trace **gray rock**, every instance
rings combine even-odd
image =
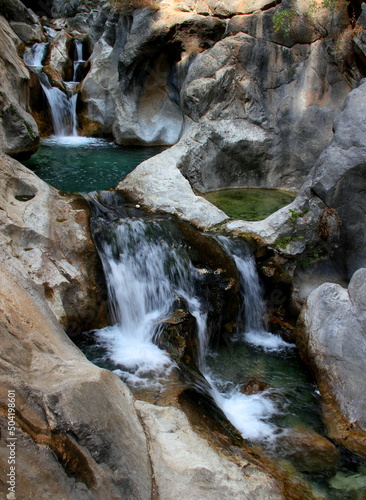
[[[311,173],[311,188],[327,206],[336,208],[342,221],[341,230],[342,247],[337,251],[336,258],[339,263],[344,262],[346,266],[346,273],[349,279],[358,268],[366,266],[366,257],[364,249],[366,242],[366,232],[364,226],[364,215],[366,208],[364,197],[365,183],[366,153],[366,130],[364,122],[366,87],[366,82],[362,81],[359,87],[351,92],[346,100],[344,109],[335,123],[335,131],[334,138],[330,146],[323,152]]]
[[[215,500],[219,498],[226,500],[234,498],[260,500],[264,498],[273,499],[281,499],[282,495],[272,480],[258,468],[250,466],[250,474],[243,475],[242,468],[250,464],[243,459],[239,467],[231,462],[224,456],[219,454],[204,440],[193,432],[184,413],[177,408],[152,406],[139,400],[135,405],[138,413],[142,416],[150,441],[153,468],[160,500],[169,500],[173,498],[192,500]]]
[[[185,150],[179,146],[175,147],[151,158],[141,164],[135,169],[117,186],[117,190],[125,191],[139,203],[154,211],[176,214],[181,218],[203,228],[208,228],[223,221],[228,218],[224,213],[204,199],[195,195],[189,183],[180,171],[177,165],[180,163]]]
[[[364,389],[366,382],[364,364],[366,353],[366,333],[365,329],[366,309],[366,269],[359,269],[353,276],[349,284],[348,290],[336,284],[324,284],[311,293],[301,317],[302,335],[300,342],[301,349],[305,357],[313,367],[320,389],[327,404],[332,405],[331,401],[335,401],[338,408],[344,418],[350,424],[348,431],[354,426],[360,431],[359,442],[362,453],[366,453],[366,398]],[[333,431],[337,439],[344,439],[341,433]],[[343,443],[348,447],[346,438]]]
[[[57,72],[60,77],[60,80],[71,81],[73,72],[72,66],[72,62],[69,55],[70,47],[71,49],[72,38],[68,32],[63,29],[53,38],[49,45],[46,58],[44,64],[50,66]]]
[[[32,25],[22,22],[18,22],[12,21],[10,24],[13,30],[17,35],[26,45],[30,45],[36,42],[45,42],[45,36],[43,32],[42,28],[40,24]]]
[[[18,55],[17,50],[21,42],[4,18],[0,16],[0,41],[2,48],[0,55],[0,150],[15,156],[29,155],[37,150],[39,142],[39,134],[37,124],[33,118],[28,112],[29,107],[28,98],[29,81],[30,77],[28,70]]]
[[[0,4],[1,10],[1,14],[9,21],[23,22],[31,25],[34,24],[39,24],[39,20],[32,10],[27,8],[20,0],[1,0]]]

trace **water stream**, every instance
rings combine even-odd
[[[80,66],[84,61],[80,60],[74,62],[74,82],[64,82],[68,92],[64,92],[56,87],[52,86],[48,77],[43,70],[43,61],[47,54],[49,43],[36,43],[25,51],[24,56],[24,63],[36,74],[48,103],[51,114],[54,134],[59,137],[70,136],[78,136],[76,108],[78,94],[76,89],[77,83],[76,77]],[[80,48],[76,48],[76,57],[80,57]],[[79,47],[78,43],[75,47]]]

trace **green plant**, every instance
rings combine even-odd
[[[291,242],[301,240],[305,238],[302,236],[286,236],[288,237],[279,238],[275,241],[275,245],[279,246],[281,248],[285,249]]]
[[[306,20],[316,30],[323,36],[328,36],[328,31],[326,25],[333,20],[333,15],[339,0],[324,0],[319,3],[315,0],[311,0],[308,5],[308,8],[302,13],[293,8],[284,9],[274,14],[272,21],[275,32],[281,32],[287,35],[296,28],[296,24],[301,18]],[[328,15],[323,25],[319,20],[318,15],[321,9],[328,9]]]
[[[299,262],[299,266],[303,268],[307,267],[313,262],[325,256],[327,252],[324,248],[319,246],[316,246],[307,251],[305,258],[300,261]]]
[[[295,19],[298,14],[294,9],[285,9],[281,11],[274,14],[272,22],[273,22],[273,27],[275,32],[282,32],[285,34],[289,34],[294,24]]]
[[[298,219],[305,216],[309,211],[309,209],[305,209],[302,211],[300,211],[296,209],[289,209],[290,214],[289,220],[292,225],[295,225]]]

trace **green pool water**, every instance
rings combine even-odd
[[[293,201],[295,197],[295,194],[279,190],[267,189],[228,189],[206,193],[202,196],[216,206],[222,210],[230,217],[234,219],[241,219],[251,221],[256,221],[261,220]]]
[[[86,192],[106,190],[114,187],[130,172],[140,163],[164,150],[164,147],[126,147],[118,146],[107,139],[78,137],[53,137],[43,140],[39,149],[29,160],[23,161],[23,164],[37,174],[40,178],[59,190],[70,192]]]

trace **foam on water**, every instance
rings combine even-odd
[[[266,331],[250,331],[244,333],[244,337],[247,342],[257,347],[262,348],[269,351],[281,351],[281,350],[295,347],[296,346],[285,341],[279,336]]]
[[[53,145],[69,147],[75,148],[79,148],[85,146],[91,147],[96,146],[109,146],[112,144],[110,141],[106,141],[106,139],[100,138],[86,137],[73,135],[65,136],[59,136],[54,135],[42,140],[42,144],[51,146]]]

